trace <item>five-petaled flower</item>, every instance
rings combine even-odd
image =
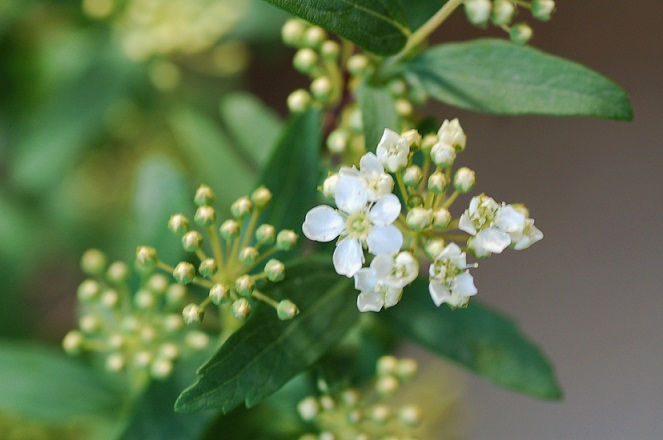
[[[474,285],[473,278],[467,269],[474,266],[468,266],[466,262],[466,254],[462,252],[459,246],[454,243],[449,243],[435,258],[429,269],[430,278],[429,291],[434,302],[438,307],[443,303],[447,303],[453,307],[461,307],[467,304],[469,297],[476,294],[477,290]]]
[[[408,251],[393,255],[380,255],[375,257],[369,267],[360,269],[354,276],[355,280],[355,288],[360,291],[357,300],[357,307],[361,312],[371,311],[376,312],[396,305],[401,297],[403,288],[417,278],[419,267],[417,260]]]

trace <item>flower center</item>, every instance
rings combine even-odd
[[[433,267],[433,271],[432,278],[433,278],[443,284],[449,286],[454,280],[459,271],[458,266],[452,260],[434,261]]]
[[[366,213],[362,212],[357,212],[349,216],[346,221],[346,229],[349,236],[356,239],[364,239],[367,237],[371,227],[371,223]]]

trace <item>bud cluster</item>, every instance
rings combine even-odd
[[[301,401],[297,408],[302,419],[316,426],[318,433],[301,435],[298,440],[331,440],[387,438],[392,439],[415,440],[416,431],[421,422],[421,411],[415,404],[397,405],[392,402],[394,396],[399,390],[402,384],[411,380],[416,376],[418,368],[416,361],[412,359],[398,359],[392,356],[382,356],[377,363],[376,379],[369,386],[362,390],[349,388],[330,395],[325,389],[320,397],[310,396]]]
[[[549,21],[555,8],[555,4],[554,0],[525,0],[521,1],[505,0],[464,0],[464,6],[465,12],[469,21],[473,24],[480,27],[485,27],[489,22],[496,26],[500,27],[508,33],[512,41],[519,44],[525,44],[531,39],[533,32],[530,26],[523,22],[513,23],[519,7],[529,9],[534,18],[541,21]]]
[[[188,260],[182,261],[173,267],[159,260],[154,249],[144,246],[139,247],[136,254],[138,264],[144,267],[158,267],[171,273],[179,285],[196,285],[206,289],[209,295],[200,303],[190,303],[181,310],[185,324],[194,324],[202,321],[207,306],[212,303],[241,322],[249,316],[256,300],[263,301],[275,309],[280,319],[291,319],[299,313],[297,307],[287,299],[276,301],[257,289],[266,282],[280,282],[285,276],[285,265],[280,261],[270,257],[278,251],[289,251],[296,243],[298,236],[291,230],[278,231],[270,224],[257,225],[261,212],[270,203],[272,195],[265,187],[259,187],[248,197],[241,197],[230,206],[231,218],[220,222],[213,206],[215,198],[212,188],[202,184],[195,193],[194,202],[198,207],[192,223],[184,214],[173,215],[169,221],[169,228],[181,238],[183,249],[197,257],[199,263],[195,265]],[[262,265],[262,272],[255,271]]]
[[[141,383],[141,378],[165,379],[171,374],[175,360],[208,347],[209,336],[203,332],[186,328],[179,312],[186,298],[187,292],[183,286],[170,283],[167,277],[149,270],[140,270],[140,286],[134,294],[130,294],[131,270],[124,262],[108,263],[106,256],[100,251],[92,249],[83,254],[80,267],[90,277],[80,284],[77,292],[79,308],[78,330],[72,330],[65,337],[62,343],[65,351],[71,354],[94,353],[102,356],[106,369],[112,372],[125,372]]]
[[[375,153],[367,153],[360,159],[359,168],[341,167],[338,173],[330,174],[321,187],[324,195],[334,199],[337,209],[324,205],[313,208],[307,215],[303,227],[304,234],[310,239],[324,242],[339,237],[333,259],[336,272],[355,279],[355,287],[359,292],[357,304],[360,311],[376,311],[397,305],[405,288],[419,275],[420,260],[429,262],[429,291],[435,305],[446,303],[453,308],[467,305],[469,297],[478,293],[468,269],[477,266],[466,262],[466,251],[478,258],[484,258],[510,247],[516,250],[525,249],[543,237],[524,206],[499,203],[483,194],[473,198],[463,214],[456,219],[450,210],[458,197],[473,190],[476,179],[475,172],[467,167],[455,167],[457,157],[466,147],[467,137],[458,119],[444,121],[437,132],[422,136],[415,130],[407,130],[400,134],[386,128]],[[365,261],[364,248],[375,256],[368,267],[362,267]],[[392,192],[397,187],[403,204]]]

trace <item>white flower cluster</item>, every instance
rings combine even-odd
[[[429,292],[436,306],[446,303],[453,308],[466,306],[470,297],[478,293],[469,269],[477,266],[466,261],[468,251],[480,259],[501,252],[508,247],[518,250],[526,248],[543,237],[522,205],[499,204],[484,194],[472,198],[469,207],[459,218],[454,220],[449,209],[457,197],[470,191],[475,185],[475,172],[465,167],[460,167],[452,177],[452,169],[457,154],[465,149],[467,138],[458,120],[443,122],[437,133],[422,137],[416,130],[410,130],[401,135],[386,128],[375,153],[367,153],[360,159],[359,168],[342,166],[338,173],[330,175],[323,184],[322,191],[326,196],[334,199],[337,209],[324,205],[315,207],[308,212],[302,228],[306,237],[314,241],[328,242],[338,238],[333,260],[336,272],[355,279],[355,288],[360,292],[357,301],[358,310],[375,312],[394,306],[399,302],[404,288],[419,276],[419,259],[428,259],[431,263],[429,269]],[[402,198],[407,201],[403,215],[401,201],[393,192],[396,179]],[[423,155],[423,170],[414,163],[413,156],[420,151]],[[368,267],[363,267],[365,260],[364,248],[374,256]],[[470,234],[468,238],[459,235],[453,230],[459,230]],[[404,247],[404,232],[407,240]]]

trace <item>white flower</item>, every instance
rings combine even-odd
[[[431,158],[436,165],[443,168],[447,168],[452,165],[456,157],[456,151],[453,145],[445,142],[438,142],[433,145],[430,154]]]
[[[474,236],[468,240],[468,245],[477,257],[484,257],[494,253],[500,253],[512,243],[510,233],[515,233],[524,227],[525,217],[510,205],[500,205],[491,198],[483,194],[472,198],[469,208],[462,214],[459,221],[459,229],[464,231]]]
[[[394,131],[389,129],[385,129],[382,137],[378,144],[376,151],[377,157],[379,160],[389,172],[396,172],[406,167],[408,162],[408,157],[410,150],[408,140],[402,137]]]
[[[466,305],[470,297],[476,294],[477,290],[474,285],[473,278],[467,269],[469,267],[466,263],[466,254],[454,243],[450,243],[443,250],[434,260],[429,269],[430,277],[429,291],[434,302],[438,306],[445,302],[454,307],[460,307]]]
[[[539,229],[534,226],[534,220],[530,218],[526,218],[523,227],[520,229],[510,233],[511,241],[511,245],[515,251],[525,249],[543,238],[543,233]]]
[[[438,141],[439,142],[451,145],[455,148],[458,153],[464,150],[466,145],[466,136],[457,118],[450,121],[446,120],[444,121],[437,133]]]
[[[363,182],[368,192],[368,202],[374,202],[393,191],[394,183],[393,178],[388,174],[384,172],[384,168],[375,154],[368,152],[360,160],[360,170],[354,168],[346,167],[342,167],[339,172],[340,175],[346,175],[360,178]]]
[[[408,252],[402,252],[396,255],[380,255],[375,257],[369,268],[363,268],[354,275],[356,289],[360,290],[357,300],[357,307],[361,312],[372,311],[376,312],[393,306],[401,299],[402,289],[416,279],[418,272],[418,261]]]
[[[327,242],[340,237],[333,255],[333,263],[337,273],[351,277],[361,268],[364,260],[363,247],[368,247],[368,251],[374,255],[393,254],[399,250],[403,241],[402,233],[393,223],[400,214],[402,204],[394,194],[387,194],[374,203],[370,203],[368,191],[363,182],[358,178],[347,175],[340,175],[335,190],[335,200],[338,210],[325,205],[315,207],[307,213],[302,229],[306,237],[314,241]]]

